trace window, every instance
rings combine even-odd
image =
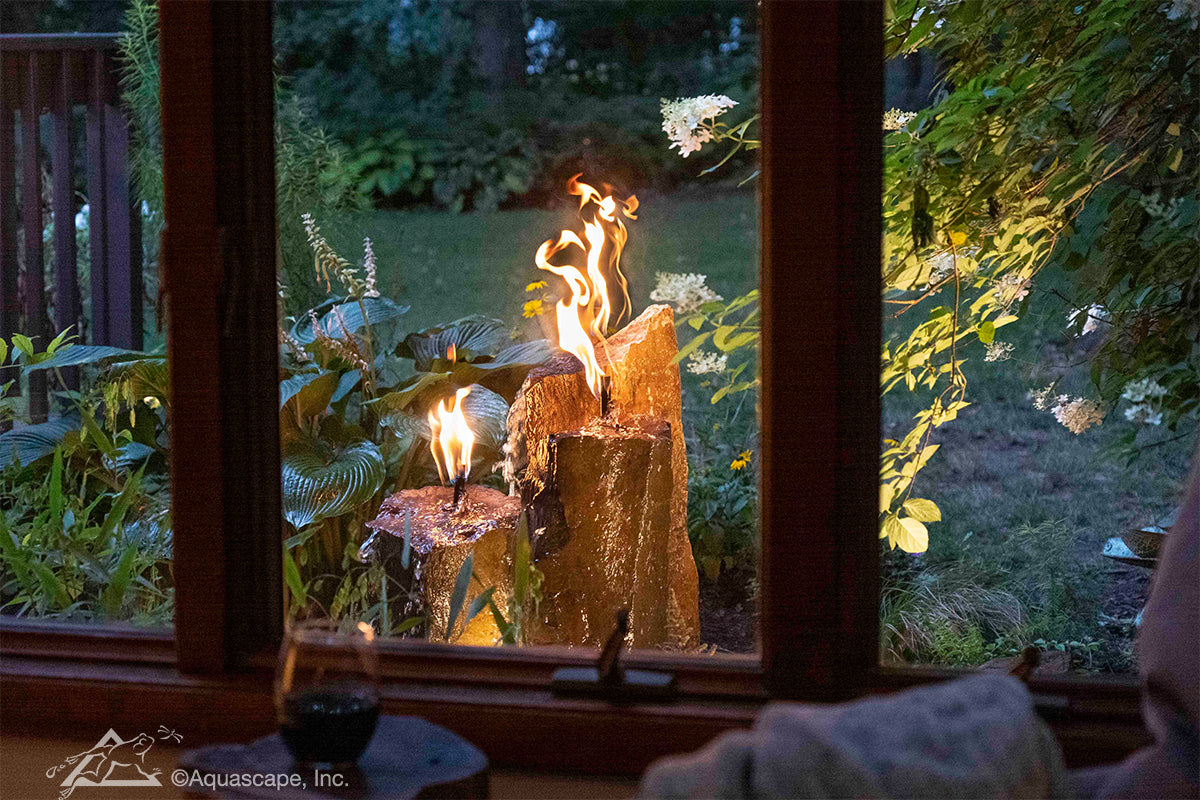
[[[1185,299],[1196,274],[1196,185],[1173,121],[1193,114],[1197,101],[1180,78],[1193,55],[1188,13],[1072,3],[1024,5],[1019,13],[993,13],[909,3],[900,5],[888,30],[888,47],[899,54],[889,68],[884,205],[884,440],[881,482],[882,534],[892,547],[884,559],[882,652],[885,662],[998,667],[1030,644],[1042,649],[1043,671],[1130,675],[1137,671],[1134,643],[1157,552],[1178,505],[1194,438],[1195,366],[1189,362],[1197,310]],[[1155,92],[1153,108],[1140,107],[1142,92]]]
[[[555,697],[546,687],[554,665],[587,662],[586,654],[401,644],[385,658],[387,711],[419,713],[463,732],[501,764],[617,772],[636,771],[663,750],[694,748],[722,729],[747,723],[764,697],[834,699],[938,677],[878,670],[878,364],[881,63],[878,52],[861,44],[875,40],[882,23],[881,3],[769,4],[763,5],[762,366],[762,661],[638,655],[632,662],[674,670],[681,687],[679,702],[617,709],[599,699]],[[173,469],[176,579],[176,665],[115,674],[100,664],[88,664],[82,684],[67,664],[45,662],[44,637],[23,640],[20,655],[8,643],[1,669],[19,705],[6,704],[6,714],[26,720],[71,679],[99,708],[71,708],[78,720],[139,719],[144,706],[178,709],[211,736],[244,737],[273,727],[266,682],[283,617],[279,479],[277,335],[272,154],[271,18],[266,4],[166,2],[162,10],[166,228],[164,243],[175,400]],[[1137,743],[1136,690],[1046,687],[1057,695],[1067,745],[1093,746],[1088,757],[1101,758]],[[1095,719],[1104,719],[1108,751],[1095,749]],[[812,46],[795,48],[796,31],[803,31]]]
[[[338,6],[287,2],[276,5],[277,114],[282,468],[288,617],[307,614],[372,625],[381,635],[460,644],[602,646],[625,607],[630,648],[689,654],[747,654],[756,650],[758,407],[758,23],[755,3],[722,1],[685,4],[450,3]]]
[[[173,609],[169,465],[171,404],[161,309],[156,303],[161,184],[155,160],[141,156],[157,139],[157,92],[146,84],[145,73],[131,69],[122,100],[121,70],[136,65],[150,39],[86,33],[52,34],[33,32],[3,36],[3,87],[0,99],[0,275],[0,577],[0,614],[7,620],[87,625],[125,625],[161,631],[171,625]],[[80,7],[69,9],[29,6],[12,12],[16,29],[36,30],[65,24],[114,29],[114,8]],[[152,30],[157,19],[151,14],[143,18]]]

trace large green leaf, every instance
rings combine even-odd
[[[527,371],[549,359],[556,351],[547,340],[542,339],[513,345],[502,350],[493,357],[469,362],[459,362],[453,365],[452,373],[455,383],[478,383],[507,371]]]
[[[406,451],[416,439],[421,439],[429,440],[430,436],[430,429],[426,418],[408,413],[402,410],[385,412],[380,421],[393,431],[398,440],[398,448]]]
[[[170,375],[166,359],[160,356],[148,357],[126,363],[120,362],[112,364],[108,373],[109,379],[128,382],[132,395],[137,398],[154,397],[164,404],[169,402]]]
[[[299,416],[307,418],[322,414],[328,406],[339,383],[338,373],[333,371],[315,373],[305,373],[293,376],[280,383],[280,406],[281,410],[290,403],[298,408]],[[285,418],[291,419],[297,413],[293,410],[285,414]]]
[[[396,354],[415,360],[415,367],[418,371],[427,372],[435,369],[434,361],[445,361],[448,347],[453,344],[456,348],[458,361],[473,361],[482,356],[494,356],[511,340],[503,321],[478,315],[473,315],[448,323],[408,335],[400,345]]]
[[[346,301],[342,298],[322,304],[314,309],[319,319],[319,324],[331,337],[338,338],[343,337],[342,324],[351,333],[357,333],[365,327],[362,311],[365,307],[367,314],[367,322],[374,325],[395,319],[403,315],[409,310],[409,306],[401,306],[384,297],[363,299],[361,309],[358,301],[352,300]],[[292,328],[291,335],[304,345],[313,343],[316,338],[313,330],[311,317],[303,314]]]
[[[80,429],[81,421],[79,416],[72,414],[43,423],[12,430],[0,435],[0,467],[8,465],[15,459],[23,465],[27,465],[54,452],[66,434]]]
[[[471,392],[462,400],[463,412],[469,427],[476,436],[476,444],[499,451],[507,436],[506,424],[509,406],[502,396],[478,384],[470,385]]]
[[[290,524],[299,529],[323,519],[338,516],[369,500],[382,485],[386,472],[383,456],[375,444],[366,440],[358,440],[339,445],[305,437],[289,445],[282,458],[282,488],[284,517]]]
[[[472,384],[470,393],[463,399],[463,411],[470,429],[475,433],[477,445],[498,451],[507,437],[506,425],[509,406],[502,396],[481,385]],[[394,404],[387,399],[400,393],[390,393],[380,401],[390,410],[382,415],[382,421],[393,430],[406,446],[416,437],[428,440],[431,434],[426,416],[413,414],[397,399]]]
[[[25,371],[31,371],[89,364],[98,364],[105,366],[116,363],[154,358],[161,358],[143,352],[102,345],[70,345],[62,348],[46,360],[25,367]]]
[[[401,387],[368,403],[377,403],[383,405],[391,412],[404,411],[414,407],[414,403],[424,394],[430,390],[448,381],[450,376],[449,372],[423,372],[412,377]]]

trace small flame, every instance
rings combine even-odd
[[[457,355],[456,346],[454,343],[450,343],[447,348],[446,355],[446,359],[452,363],[456,363]]]
[[[578,181],[577,175],[568,180],[568,193],[580,197],[580,215],[590,202],[597,208],[591,220],[584,219],[584,240],[571,230],[562,230],[557,242],[549,240],[540,245],[535,257],[537,267],[563,277],[571,296],[562,300],[555,306],[560,348],[575,355],[584,364],[586,380],[594,396],[601,397],[601,378],[606,374],[597,361],[593,339],[604,345],[613,316],[613,301],[610,295],[610,282],[619,290],[621,302],[615,320],[617,324],[632,312],[627,282],[620,268],[620,258],[629,235],[617,211],[617,202],[612,195],[604,196],[592,186]],[[571,265],[554,265],[548,259],[570,246],[578,247],[586,256],[585,272]],[[639,202],[634,195],[622,202],[622,215],[635,220]]]
[[[448,410],[444,400],[439,400],[436,409],[429,412],[428,419],[431,430],[430,448],[443,485],[450,481],[467,477],[470,469],[475,435],[468,425],[462,407],[462,401],[470,392],[470,387],[459,388]]]

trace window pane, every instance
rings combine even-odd
[[[886,28],[889,62],[885,120],[883,418],[880,533],[884,554],[881,656],[884,662],[1003,667],[1027,645],[1040,649],[1043,672],[1132,673],[1138,667],[1133,644],[1159,546],[1172,520],[1194,441],[1197,401],[1197,194],[1194,8],[1049,1],[1002,8],[907,1]]]
[[[276,5],[277,58],[284,76],[278,96],[283,476],[290,612],[369,622],[386,635],[477,644],[602,645],[627,607],[630,646],[693,652],[749,652],[755,650],[757,523],[757,43],[755,5],[748,2],[561,3],[536,2],[282,3]]]
[[[172,617],[168,372],[157,297],[157,247],[163,214],[158,136],[156,10],[147,4],[21,4],[5,11],[6,33],[21,33],[5,45],[3,102],[0,106],[0,211],[3,275],[0,281],[0,577],[0,615],[67,621],[170,626]],[[33,34],[106,32],[74,41]],[[139,35],[118,40],[119,31],[136,31]]]

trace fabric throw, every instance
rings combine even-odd
[[[752,730],[725,734],[694,754],[660,760],[644,774],[640,796],[653,798],[1052,798],[1069,796],[1070,788],[1058,743],[1034,711],[1031,695],[1021,682],[1008,675],[981,674],[937,685],[838,705],[772,704],[760,714]]]

